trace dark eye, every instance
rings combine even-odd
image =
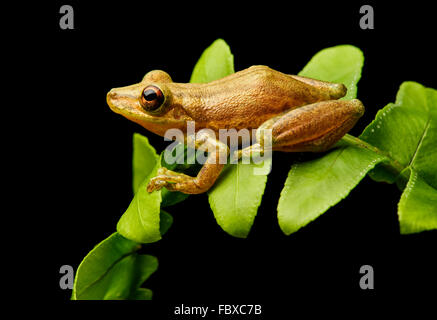
[[[144,111],[154,111],[158,109],[162,104],[164,100],[164,96],[162,92],[158,87],[151,85],[149,86],[148,86],[144,89],[140,98],[140,102],[141,106],[146,110]]]

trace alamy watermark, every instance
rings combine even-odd
[[[370,5],[364,5],[360,7],[360,11],[359,12],[364,15],[361,17],[359,22],[360,28],[364,30],[369,29],[374,29],[374,10],[372,6]]]
[[[212,164],[235,164],[239,163],[248,164],[252,162],[261,166],[254,168],[254,174],[258,175],[267,174],[266,170],[270,171],[271,166],[266,160],[271,159],[272,149],[272,129],[266,129],[261,130],[253,129],[250,130],[245,128],[238,130],[233,128],[229,129],[218,129],[218,136],[214,130],[206,128],[201,129],[196,132],[195,121],[188,121],[186,133],[179,129],[173,128],[166,131],[164,138],[167,141],[175,141],[168,146],[164,152],[164,159],[169,164],[192,164],[196,163],[203,164],[207,163]],[[184,150],[175,147],[180,143],[185,143],[187,146],[187,155],[184,157]]]
[[[372,266],[368,265],[363,265],[362,267],[361,265],[359,272],[364,275],[360,278],[359,284],[360,288],[364,290],[370,289],[374,289],[374,270]]]
[[[70,30],[74,29],[74,11],[72,6],[70,5],[62,5],[59,10],[59,13],[62,14],[59,21],[59,26],[62,30],[66,30],[70,29]]]
[[[64,290],[67,289],[73,289],[74,279],[74,270],[72,266],[70,265],[62,265],[59,271],[59,273],[63,275],[60,277],[59,284],[60,288]]]

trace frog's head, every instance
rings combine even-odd
[[[113,111],[122,115],[130,120],[139,124],[148,130],[157,134],[163,136],[168,129],[173,128],[178,128],[183,129],[187,120],[185,115],[178,114],[177,108],[173,108],[173,97],[172,93],[166,84],[171,83],[172,79],[165,71],[155,70],[146,74],[141,82],[133,85],[113,89],[108,92],[107,97],[107,102],[109,106]]]

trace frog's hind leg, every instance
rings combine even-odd
[[[249,147],[238,151],[234,156],[237,158],[253,156],[255,154],[263,154],[266,148],[271,148],[271,150],[290,152],[321,152],[326,150],[339,140],[354,126],[357,121],[364,113],[364,108],[361,102],[356,99],[351,100],[331,100],[319,102],[288,111],[266,121],[258,128],[256,136],[258,141]],[[271,135],[271,144],[266,138]]]

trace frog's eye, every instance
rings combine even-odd
[[[152,112],[156,110],[161,106],[164,101],[164,96],[162,92],[158,87],[151,85],[145,88],[142,93],[140,99],[140,103],[142,107],[143,107],[145,111]]]

